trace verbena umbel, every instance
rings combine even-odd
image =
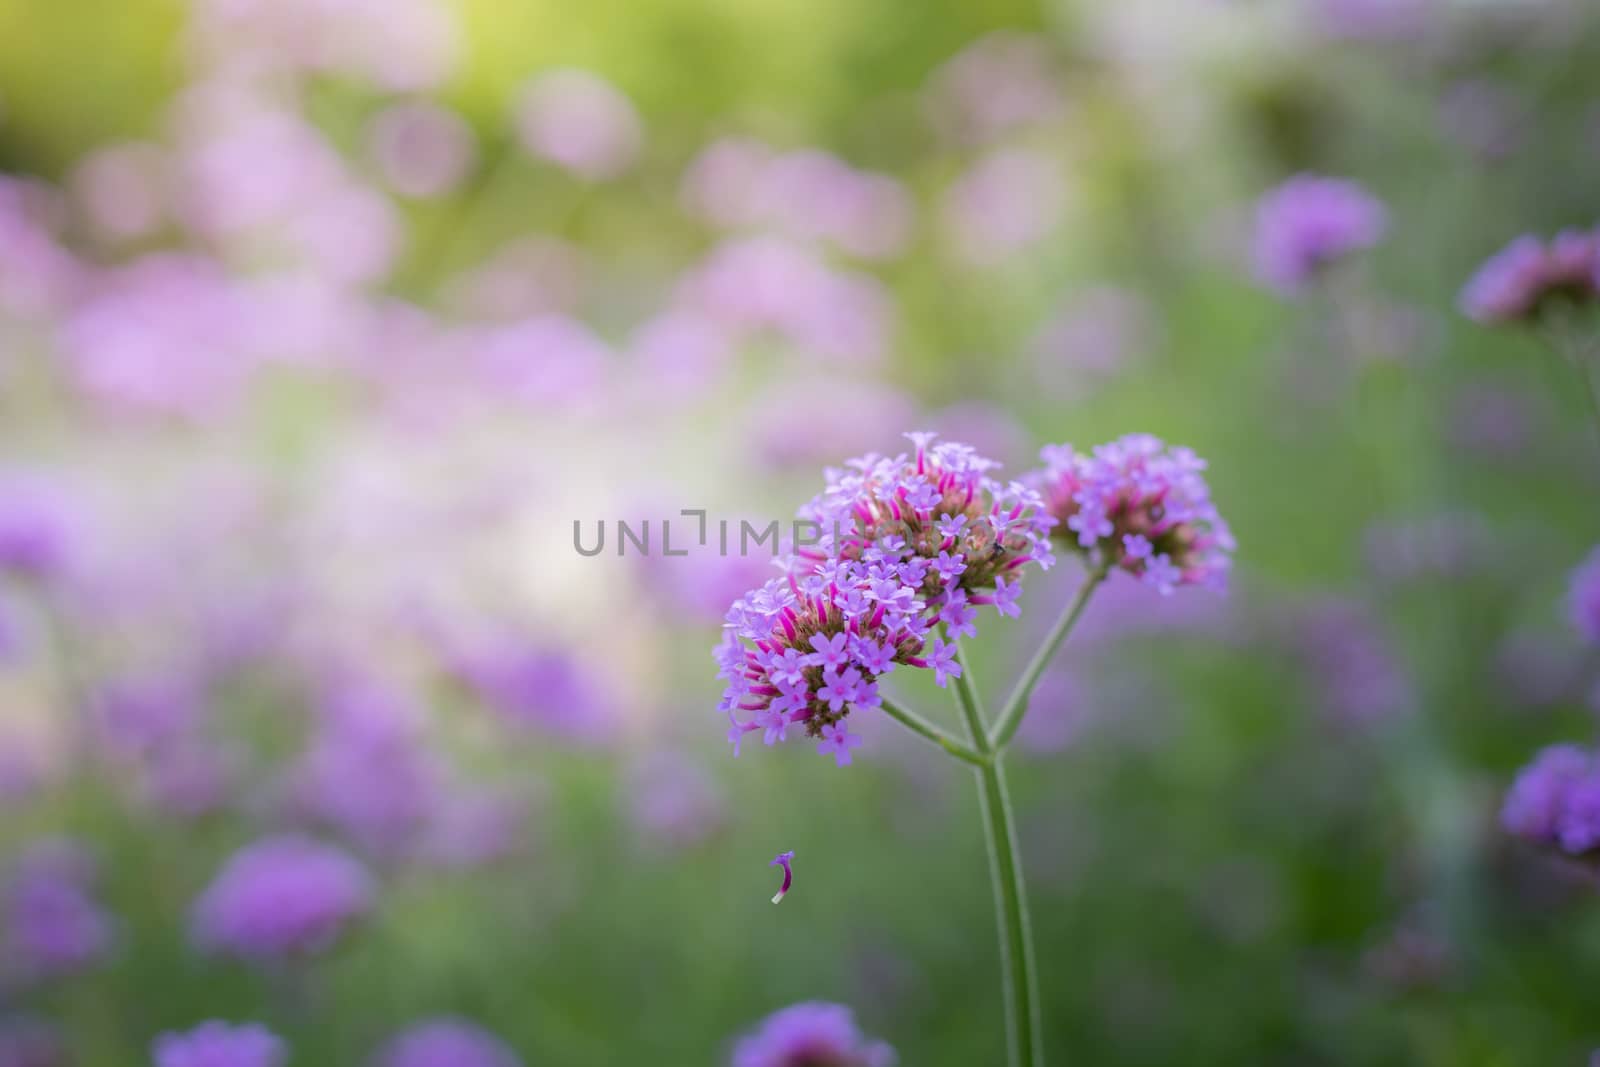
[[[1003,485],[989,474],[997,465],[961,443],[935,443],[933,433],[911,433],[915,453],[885,457],[871,454],[827,473],[827,488],[798,513],[821,528],[819,544],[797,546],[780,561],[783,573],[736,601],[726,616],[725,638],[714,654],[728,685],[719,709],[728,715],[735,754],[746,733],[760,730],[767,745],[786,740],[792,729],[818,741],[819,750],[847,766],[860,737],[850,734],[846,720],[853,712],[881,707],[877,681],[901,665],[933,670],[940,687],[961,674],[953,642],[932,633],[941,623],[951,637],[975,634],[980,607],[1016,617],[1022,571],[1031,562],[1047,569],[1053,562],[1049,534],[1054,521],[1036,490],[1015,482]]]
[[[1055,536],[1091,559],[1091,563],[1123,571],[1169,595],[1180,584],[1224,588],[1236,541],[1211,500],[1209,488],[1201,474],[1207,464],[1187,448],[1171,447],[1149,434],[1131,434],[1095,448],[1090,454],[1079,453],[1068,445],[1049,445],[1040,452],[1047,467],[1032,477],[1056,521]]]

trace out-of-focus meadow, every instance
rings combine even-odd
[[[933,428],[1023,471],[1050,441],[1087,446],[1138,430],[1194,447],[1239,543],[1230,594],[1110,584],[1039,689],[1012,762],[1053,1061],[1074,1064],[1576,1065],[1600,1042],[1593,988],[1600,896],[1583,874],[1506,837],[1496,817],[1511,776],[1544,744],[1590,736],[1595,663],[1563,615],[1566,582],[1600,530],[1596,447],[1577,379],[1527,338],[1467,321],[1455,298],[1479,262],[1518,233],[1594,224],[1600,211],[1600,12],[1581,0],[1121,0],[1104,3],[650,0],[0,0],[0,1060],[0,1066],[147,1064],[156,1036],[216,1019],[265,1024],[299,1067],[367,1063],[413,1023],[451,1016],[498,1036],[502,1058],[390,1055],[404,1066],[726,1064],[739,1034],[800,1000],[841,1002],[908,1067],[1001,1063],[1001,993],[984,846],[967,773],[889,722],[862,722],[866,742],[842,770],[807,743],[729,751],[711,655],[728,602],[770,573],[765,559],[575,552],[572,526],[675,517],[786,519],[847,456],[903,448],[902,431]],[[1299,171],[1357,180],[1387,210],[1384,237],[1290,295],[1261,284],[1250,261],[1258,199]],[[1069,562],[1032,583],[1022,618],[991,620],[974,647],[979,684],[997,698],[1069,593],[1078,568]],[[952,725],[947,693],[910,679],[898,691]],[[795,889],[775,908],[773,853],[795,849]],[[308,894],[329,914],[289,916]]]

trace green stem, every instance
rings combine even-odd
[[[997,755],[993,762],[977,770],[981,814],[984,821],[999,923],[1005,1001],[1008,1024],[1008,1046],[1010,1067],[1042,1067],[1044,1062],[1036,962],[1033,953],[1032,932],[1022,875],[1014,816],[1002,762]]]
[[[988,739],[988,748],[998,751],[1003,750],[1014,735],[1027,708],[1029,698],[1045,668],[1073,629],[1094,591],[1107,575],[1110,565],[1102,563],[1092,569],[1075,596],[1053,626],[1045,640],[1024,670],[1003,707],[996,725]]]
[[[1022,876],[1014,815],[999,752],[991,748],[971,667],[959,642],[956,656],[963,669],[954,689],[974,747],[988,759],[976,772],[997,911],[1008,1040],[1008,1063],[1013,1067],[1042,1067],[1043,1058],[1038,986],[1030,922]]]
[[[892,702],[887,698],[882,698],[882,710],[920,736],[938,745],[955,757],[975,766],[983,766],[988,763],[988,759],[917,714]]]

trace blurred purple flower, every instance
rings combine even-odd
[[[729,1067],[804,1067],[824,1064],[828,1067],[892,1067],[898,1058],[887,1044],[869,1040],[858,1028],[851,1010],[842,1005],[819,1002],[805,1002],[790,1006],[767,1017],[754,1031],[739,1039],[733,1050]]]
[[[92,699],[91,710],[98,740],[109,751],[119,757],[134,758],[150,754],[194,731],[205,719],[204,706],[192,682],[164,672],[122,677],[105,683]]]
[[[182,155],[176,180],[179,184],[175,202],[186,225],[196,233],[213,240],[224,240],[282,223],[348,181],[343,159],[318,129],[303,117],[220,94],[208,95],[203,87],[191,90],[179,112]]]
[[[507,322],[571,309],[579,299],[583,288],[584,254],[579,248],[554,238],[536,237],[516,239],[497,250],[476,266],[453,280],[446,289],[446,304],[468,319]]]
[[[232,1025],[212,1020],[184,1033],[165,1033],[153,1042],[152,1051],[155,1067],[281,1067],[287,1060],[287,1048],[278,1037],[259,1024]]]
[[[1292,624],[1294,640],[1329,713],[1336,721],[1355,726],[1369,726],[1408,712],[1413,707],[1414,695],[1411,681],[1383,631],[1359,603],[1330,597],[1306,608]]]
[[[1492,566],[1503,554],[1493,528],[1483,516],[1469,513],[1447,514],[1402,520],[1386,519],[1373,522],[1364,530],[1363,541],[1367,565],[1376,577],[1387,584],[1436,579],[1463,579]]]
[[[162,254],[149,256],[106,275],[88,300],[79,305],[62,326],[61,343],[73,383],[87,396],[118,412],[198,418],[230,409],[254,368],[246,342],[250,326],[239,296],[218,263],[191,257]]]
[[[880,281],[868,275],[830,269],[817,255],[795,244],[772,236],[726,241],[683,277],[678,289],[678,301],[743,336],[770,329],[807,354],[875,363],[887,352],[894,308]]]
[[[943,208],[945,221],[958,256],[966,263],[981,267],[997,265],[1044,239],[1062,221],[1067,178],[1057,160],[1034,149],[1004,147],[978,160],[945,191]]]
[[[1073,294],[1047,321],[1029,345],[1038,381],[1072,399],[1081,399],[1085,392],[1123,372],[1134,359],[1148,354],[1158,341],[1159,327],[1152,305],[1136,292],[1111,286],[1095,286]]]
[[[910,235],[913,213],[911,198],[898,181],[888,176],[860,171],[829,153],[811,148],[782,154],[751,138],[729,138],[712,143],[690,165],[683,178],[682,198],[687,209],[698,216],[723,227],[763,227],[808,240],[828,240],[848,254],[871,259],[889,258],[902,251]]]
[[[1382,203],[1353,181],[1300,173],[1265,194],[1257,205],[1254,254],[1256,276],[1262,283],[1285,295],[1298,295],[1325,268],[1353,252],[1372,247],[1381,240],[1387,225],[1387,213]]]
[[[233,854],[195,903],[192,916],[194,937],[206,949],[256,961],[273,961],[289,956],[323,951],[333,944],[345,927],[371,909],[377,888],[365,868],[345,852],[306,837],[283,835],[260,839]]]
[[[642,388],[655,404],[667,399],[699,398],[715,387],[716,381],[729,366],[734,353],[727,332],[705,316],[689,311],[676,310],[664,313],[642,324],[634,333],[628,345],[634,371],[642,382]]]
[[[642,123],[630,99],[609,82],[592,72],[570,69],[544,72],[520,90],[515,107],[516,130],[522,145],[531,155],[551,161],[579,177],[591,181],[614,179],[632,166],[641,152],[644,133]]]
[[[1507,794],[1501,812],[1501,823],[1507,831],[1517,836],[1544,843],[1554,843],[1559,836],[1567,808],[1567,798],[1576,785],[1592,774],[1594,761],[1589,753],[1575,745],[1557,745],[1543,750],[1532,763],[1520,771]]]
[[[561,315],[544,315],[500,326],[481,327],[466,334],[466,343],[482,384],[494,395],[502,394],[526,403],[559,410],[596,401],[613,360],[610,349],[579,322]]]
[[[527,800],[518,792],[482,787],[458,785],[448,790],[433,803],[427,824],[414,850],[414,859],[423,864],[450,870],[473,869],[499,860],[514,852],[523,833]]]
[[[328,686],[321,703],[321,720],[306,751],[287,772],[293,806],[366,851],[389,856],[413,842],[439,799],[444,774],[420,733],[421,711],[403,694],[371,678],[356,674],[339,678]]]
[[[39,1020],[23,1017],[0,1019],[0,1067],[70,1067],[72,1060],[57,1028]]]
[[[457,68],[461,42],[450,6],[434,0],[198,0],[190,25],[191,45],[196,56],[206,64],[221,68],[283,74],[313,73],[342,75],[365,81],[376,89],[398,93],[424,91],[440,86]]]
[[[390,105],[371,120],[366,131],[369,155],[387,184],[404,196],[421,199],[440,197],[456,189],[472,168],[477,153],[472,128],[456,113],[439,104],[419,101]]]
[[[14,469],[0,470],[0,571],[37,579],[49,578],[60,574],[73,560],[81,536],[82,514],[58,477],[41,470]]]
[[[1052,121],[1063,114],[1068,97],[1061,70],[1049,38],[1004,29],[973,42],[937,70],[924,91],[933,123],[959,141],[983,143],[1016,130]]]
[[[664,842],[674,847],[686,847],[701,843],[722,826],[726,819],[726,800],[716,783],[700,765],[684,754],[656,750],[630,769],[626,777],[629,816],[642,838],[650,842]]]
[[[511,1047],[487,1030],[464,1020],[452,1018],[436,1018],[413,1024],[390,1040],[376,1056],[373,1067],[521,1067],[522,1060]]]
[[[227,801],[238,781],[242,760],[235,748],[198,738],[187,738],[159,747],[144,759],[142,769],[143,788],[148,800],[157,810],[176,817],[193,819],[214,812]]]
[[[39,839],[29,844],[17,859],[5,895],[6,946],[15,966],[28,978],[58,977],[82,971],[104,958],[112,949],[115,938],[115,924],[92,895],[97,873],[92,858],[80,845],[66,839]]]
[[[1458,300],[1462,313],[1481,324],[1492,325],[1533,321],[1555,301],[1588,302],[1600,292],[1600,237],[1591,231],[1563,230],[1547,243],[1532,235],[1522,235],[1484,262],[1464,287]]]
[[[1592,551],[1572,574],[1569,581],[1568,604],[1568,616],[1574,629],[1587,641],[1594,644],[1600,644],[1600,546]]]
[[[608,742],[620,728],[619,712],[595,673],[569,655],[510,636],[486,639],[455,654],[452,666],[488,707],[513,725],[549,731],[566,739],[589,744]]]

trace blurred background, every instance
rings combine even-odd
[[[1577,383],[1526,337],[1468,323],[1454,301],[1476,264],[1519,232],[1595,223],[1600,192],[1600,12],[1584,0],[926,0],[650,0],[0,0],[0,892],[0,1066],[145,1064],[154,1037],[210,1019],[261,1021],[285,1039],[295,1065],[362,1063],[416,1019],[463,1017],[536,1065],[726,1064],[737,1035],[798,1000],[842,1002],[909,1067],[1001,1063],[999,968],[984,848],[968,772],[891,724],[867,723],[855,765],[839,770],[805,744],[729,751],[710,652],[729,601],[769,573],[765,559],[574,552],[573,525],[677,517],[783,519],[821,487],[822,468],[930,427],[1025,471],[1042,445],[1146,431],[1197,449],[1240,546],[1230,594],[1110,584],[1040,689],[1012,760],[1053,1058],[1075,1064],[1579,1064],[1600,1041],[1592,994],[1600,925],[1594,882],[1507,840],[1495,818],[1509,778],[1544,743],[1590,738],[1596,664],[1563,618],[1565,580],[1596,539],[1598,456]],[[1383,239],[1288,293],[1251,267],[1257,201],[1300,171],[1353,179],[1387,209]],[[1022,618],[989,624],[974,648],[979,684],[996,700],[1078,578],[1068,563],[1032,583]],[[949,694],[909,678],[900,695],[950,724]],[[772,854],[795,849],[795,890],[775,909]],[[306,894],[333,909],[285,932]]]

